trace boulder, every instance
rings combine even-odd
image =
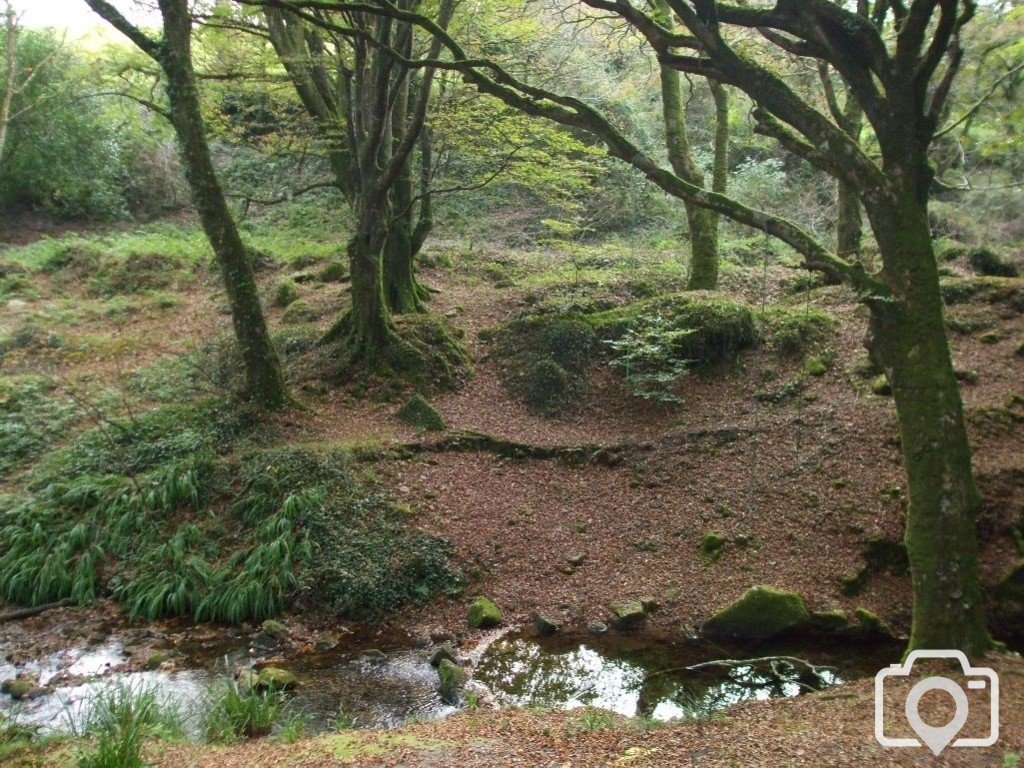
[[[243,693],[247,693],[259,688],[261,685],[260,675],[251,669],[240,669],[236,675],[236,684],[239,691]]]
[[[446,424],[440,413],[422,395],[416,394],[397,412],[397,418],[420,431],[441,431],[446,428]]]
[[[710,637],[717,637],[756,640],[768,639],[795,629],[807,623],[810,617],[803,598],[798,595],[768,586],[759,585],[751,588],[736,602],[722,609],[703,625],[702,633]]]
[[[282,623],[272,619],[267,619],[261,626],[261,631],[268,636],[278,640],[284,640],[289,636],[290,632],[288,628]]]
[[[445,658],[441,660],[438,667],[439,681],[439,693],[442,701],[454,706],[458,705],[461,699],[464,687],[470,678],[466,670],[449,659]]]
[[[339,644],[340,640],[339,636],[331,633],[322,633],[317,636],[314,645],[315,649],[319,651],[329,651],[335,649]]]
[[[469,607],[467,617],[468,626],[475,629],[480,628],[488,628],[497,626],[501,623],[502,617],[500,610],[492,601],[485,597],[480,596],[476,598]]]
[[[27,699],[37,688],[37,683],[33,678],[19,676],[19,677],[8,679],[0,683],[0,691],[9,695],[12,699],[19,700]]]
[[[591,621],[587,627],[588,631],[593,634],[599,635],[607,633],[609,627],[604,622],[598,621]]]
[[[559,626],[557,622],[543,613],[535,612],[533,619],[535,628],[538,634],[542,636],[548,636],[556,634],[559,630]]]
[[[452,647],[446,643],[438,647],[433,653],[430,659],[430,664],[435,667],[440,667],[441,663],[446,660],[457,663],[457,658]]]
[[[258,676],[259,686],[263,688],[271,688],[278,691],[292,690],[300,686],[298,678],[290,672],[281,668],[271,667],[266,667],[259,671]]]
[[[633,600],[614,604],[610,606],[611,610],[615,617],[613,622],[616,627],[621,629],[634,627],[643,622],[646,616],[646,612],[641,601],[637,600]]]

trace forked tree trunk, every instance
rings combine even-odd
[[[421,313],[426,311],[424,300],[428,295],[426,289],[417,281],[415,271],[415,258],[422,244],[423,239],[416,239],[412,224],[413,198],[410,164],[407,160],[405,166],[392,191],[392,208],[397,214],[389,221],[384,257],[385,294],[392,312],[400,314]]]
[[[960,649],[979,656],[991,647],[982,602],[975,517],[981,501],[971,472],[971,455],[964,420],[963,407],[945,331],[937,265],[933,253],[925,203],[916,195],[904,194],[898,210],[876,211],[871,222],[883,256],[885,281],[893,288],[893,300],[873,302],[868,347],[875,362],[885,370],[893,392],[900,427],[902,452],[908,478],[909,503],[905,539],[912,573],[914,608],[909,649]]]
[[[385,295],[382,268],[382,252],[385,246],[386,233],[377,224],[379,217],[365,211],[360,218],[360,223],[348,246],[348,253],[350,260],[352,305],[345,322],[345,354],[373,365],[396,338]]]
[[[206,234],[217,258],[229,302],[236,339],[245,364],[248,396],[260,406],[271,409],[281,408],[290,402],[279,359],[271,340],[259,298],[251,261],[227,205],[215,171],[205,134],[190,54],[191,18],[183,0],[179,2],[164,1],[160,4],[164,15],[164,35],[160,63],[167,76],[166,88],[171,108],[171,115],[193,200]]]

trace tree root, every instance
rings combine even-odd
[[[58,601],[28,608],[18,609],[0,615],[0,623],[4,623],[34,616],[52,610],[74,605],[77,603],[72,599],[64,599]]]

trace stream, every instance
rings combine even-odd
[[[630,717],[641,716],[656,720],[700,718],[747,700],[794,696],[859,677],[871,676],[899,654],[896,648],[758,648],[755,656],[792,655],[819,665],[819,674],[808,677],[790,665],[776,663],[774,673],[762,665],[742,665],[693,673],[682,668],[712,660],[749,658],[751,653],[695,642],[657,643],[642,635],[616,634],[601,636],[567,634],[543,639],[527,634],[499,636],[475,654],[462,647],[457,652],[473,657],[473,679],[489,690],[488,702],[507,707],[541,706],[555,708],[599,707]],[[21,701],[0,694],[0,714],[47,731],[69,730],[71,723],[81,723],[97,693],[115,681],[135,687],[155,687],[162,699],[178,708],[196,733],[204,692],[234,670],[250,666],[248,643],[237,640],[179,649],[172,666],[149,671],[120,671],[129,659],[125,646],[114,637],[91,647],[77,647],[19,665],[0,660],[0,680],[27,674],[38,679],[43,692]],[[297,675],[302,685],[288,698],[288,711],[302,715],[309,733],[336,730],[340,712],[357,728],[390,728],[410,721],[445,717],[458,709],[443,702],[438,693],[438,671],[429,664],[434,648],[393,647],[369,652],[351,642],[337,649],[296,655],[274,663]]]

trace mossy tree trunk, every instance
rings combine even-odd
[[[981,504],[974,478],[960,392],[951,360],[943,318],[938,272],[928,225],[926,204],[920,194],[904,193],[903,204],[894,210],[869,211],[880,246],[887,280],[894,288],[892,299],[871,303],[871,321],[867,345],[874,361],[886,372],[894,397],[900,428],[902,452],[907,474],[909,499],[905,539],[911,567],[914,601],[913,620],[909,648],[956,648],[980,656],[991,647],[983,609],[975,516]]]
[[[660,71],[662,108],[668,157],[674,173],[680,178],[697,187],[703,187],[705,183],[704,175],[693,159],[685,121],[686,115],[682,92],[681,74],[678,70],[662,65]],[[691,242],[691,269],[687,288],[691,290],[714,290],[718,282],[718,214],[712,210],[684,201]],[[724,192],[727,178],[728,146],[728,98],[724,87],[716,83],[710,86],[716,109],[714,176],[714,192]],[[656,0],[655,7],[659,22],[668,29],[673,28],[673,18],[667,0]]]
[[[269,409],[278,409],[291,403],[278,355],[271,340],[259,298],[251,260],[232,217],[214,168],[205,130],[191,57],[191,16],[186,0],[159,0],[163,24],[163,38],[159,41],[151,39],[131,24],[112,6],[103,0],[88,0],[90,7],[134,42],[157,62],[166,76],[166,88],[170,109],[167,114],[174,128],[192,198],[206,235],[216,256],[230,306],[235,336],[245,365],[247,394],[256,404]]]

